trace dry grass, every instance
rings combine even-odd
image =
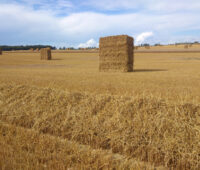
[[[91,168],[104,169],[151,169],[155,167],[162,169],[166,168],[177,169],[200,169],[200,163],[200,91],[200,74],[199,70],[200,58],[198,53],[152,54],[135,54],[135,72],[129,73],[98,73],[98,54],[92,53],[73,53],[69,54],[59,53],[54,53],[54,61],[39,60],[39,53],[4,53],[0,58],[0,147],[5,149],[0,151],[0,168],[15,169],[62,169],[66,168],[83,169]]]
[[[0,166],[2,170],[7,169],[70,169],[74,170],[77,169],[109,169],[113,168],[120,169],[150,169],[154,170],[156,168],[149,164],[132,159],[128,159],[121,155],[117,154],[113,154],[112,152],[104,150],[95,150],[88,146],[77,144],[79,143],[72,142],[65,139],[45,134],[39,133],[33,130],[14,126],[0,122],[0,148],[1,146],[0,155]],[[157,167],[158,170],[162,168],[163,167]]]

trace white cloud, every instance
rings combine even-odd
[[[93,39],[88,40],[86,43],[81,43],[77,46],[80,48],[94,47],[98,47],[98,43]]]
[[[52,14],[69,14],[75,7],[73,3],[69,0],[40,0],[42,1],[36,0],[19,0],[21,1],[15,0],[1,0],[0,4],[3,3],[1,4],[18,5],[22,5],[27,7],[25,8],[32,8],[36,10],[36,11],[39,10],[48,11]]]
[[[153,32],[145,32],[141,33],[141,34],[137,36],[136,41],[136,45],[142,44],[146,39],[153,36],[154,35]]]
[[[97,12],[82,12],[70,13],[66,15],[60,15],[60,10],[52,11],[56,8],[48,7],[45,11],[45,8],[40,8],[36,10],[30,5],[11,4],[0,2],[0,23],[2,23],[0,27],[0,44],[6,44],[10,45],[15,44],[45,44],[67,46],[67,45],[74,46],[80,45],[80,42],[84,42],[92,37],[97,41],[99,37],[111,35],[127,34],[136,37],[142,32],[144,33],[150,30],[155,34],[150,38],[146,39],[149,35],[140,35],[136,43],[144,41],[148,43],[165,43],[171,41],[178,41],[184,39],[184,34],[180,34],[180,32],[189,31],[189,33],[186,37],[188,41],[200,38],[200,32],[196,36],[193,30],[200,30],[200,14],[200,10],[192,12],[188,12],[158,13],[157,12],[153,13],[143,11],[124,13],[109,13],[109,14]],[[115,8],[123,1],[116,1]],[[71,6],[68,0],[65,6]],[[60,4],[65,3],[65,0],[60,0]],[[194,5],[192,3],[190,7],[192,9]],[[30,3],[36,1],[32,0],[29,0]],[[197,7],[194,8],[197,9],[199,3],[196,3]],[[123,3],[127,3],[132,1],[126,1]],[[127,5],[123,4],[124,8]],[[85,45],[87,43],[81,43]]]

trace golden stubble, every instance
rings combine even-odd
[[[0,142],[1,148],[0,165],[1,169],[32,169],[37,168],[64,169],[68,168],[77,169],[86,169],[90,167],[98,169],[110,169],[114,168],[123,169],[151,169],[155,168],[162,169],[166,168],[183,169],[199,169],[200,163],[199,153],[200,127],[200,72],[199,68],[200,58],[198,53],[135,53],[135,72],[125,73],[99,73],[98,68],[98,53],[52,53],[53,61],[41,61],[39,53],[13,53],[4,52],[0,59]]]

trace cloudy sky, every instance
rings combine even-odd
[[[200,41],[200,0],[117,0],[0,0],[0,45],[19,45],[42,44],[47,44],[59,47],[65,46],[67,47],[72,46],[77,47],[94,46],[98,46],[99,37],[111,35],[127,34],[134,37],[136,44],[147,43],[153,44],[156,43],[162,43],[164,44],[185,41]]]

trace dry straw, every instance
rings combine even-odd
[[[133,71],[134,56],[133,51],[133,38],[126,35],[121,35],[117,36],[112,36],[100,38],[100,43],[99,41],[100,47],[100,51],[99,53],[100,57],[99,70],[102,71],[115,71],[128,72]]]
[[[149,169],[144,167],[131,168],[128,163],[128,168],[124,167],[114,168],[115,164],[105,160],[109,151],[112,157],[117,154],[119,161],[119,156],[146,162],[152,165],[165,167],[172,170],[186,170],[190,169],[195,170],[200,169],[200,135],[199,131],[200,127],[200,105],[191,103],[181,102],[182,104],[171,104],[163,98],[158,98],[151,95],[144,96],[143,94],[132,97],[107,94],[94,94],[71,92],[67,92],[49,88],[30,87],[23,85],[15,86],[17,85],[0,84],[1,103],[0,112],[0,169],[45,169],[43,168],[34,168],[34,165],[28,168],[1,168],[1,162],[7,162],[10,158],[10,164],[16,166],[16,160],[21,166],[24,159],[24,165],[28,165],[27,158],[37,163],[44,163],[45,165],[53,160],[60,164],[62,160],[71,160],[68,164],[72,167],[90,160],[87,165],[97,160],[97,164],[91,169]],[[74,149],[73,142],[75,142],[84,150]],[[104,150],[100,156],[95,155],[95,150]],[[7,130],[3,127],[3,123],[8,125],[8,127],[13,126]],[[21,127],[23,128],[16,133],[15,128]],[[59,147],[60,142],[67,150],[64,151],[63,147]],[[108,164],[109,168],[100,168]],[[69,141],[62,144],[63,139]],[[42,136],[34,138],[37,134]],[[19,103],[24,103],[20,108]],[[98,166],[101,161],[103,166]],[[58,144],[54,143],[58,138]],[[40,143],[43,139],[46,142]],[[90,145],[90,149],[85,147]],[[83,155],[82,160],[79,155]],[[76,169],[85,169],[83,168],[73,168]]]
[[[40,50],[41,60],[51,60],[52,59],[51,54],[51,49],[49,48],[44,48]]]

